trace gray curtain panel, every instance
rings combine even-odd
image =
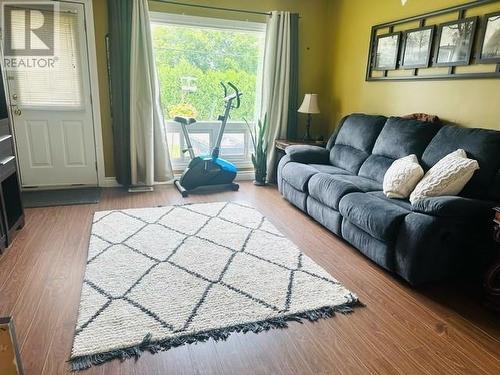
[[[298,125],[298,113],[297,111],[299,107],[298,100],[299,100],[298,95],[299,63],[299,13],[290,13],[290,68],[289,101],[289,109],[287,135],[287,139],[297,139],[298,135],[297,131]]]
[[[131,182],[130,139],[130,64],[131,42],[132,10],[132,0],[108,0],[109,47],[110,93],[113,135],[115,171],[117,180],[122,185],[129,186]]]
[[[273,11],[267,22],[267,30],[264,57],[262,100],[261,119],[266,113],[268,118],[268,127],[266,137],[266,142],[268,145],[267,166],[268,174],[268,181],[275,181],[275,172],[274,167],[276,160],[276,151],[274,147],[274,140],[287,137],[287,132],[289,116],[290,80],[290,12],[280,11]]]
[[[158,182],[165,182],[173,179],[173,172],[170,160],[164,120],[160,99],[160,89],[156,71],[149,16],[148,0],[133,0],[134,4],[132,18],[132,37],[130,83],[130,127],[131,133],[130,138],[132,185],[144,185],[151,186]]]

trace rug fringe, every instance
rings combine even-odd
[[[86,369],[94,365],[99,365],[115,359],[125,360],[134,357],[136,361],[144,351],[148,351],[153,354],[183,345],[200,342],[204,342],[210,339],[217,341],[221,340],[225,340],[234,332],[238,332],[245,333],[249,332],[258,333],[272,329],[288,327],[288,322],[293,321],[302,323],[304,319],[312,322],[321,319],[332,317],[337,313],[346,314],[353,312],[353,307],[365,307],[354,295],[350,294],[346,303],[335,306],[326,306],[321,308],[283,316],[262,321],[242,324],[189,335],[161,340],[151,341],[152,336],[149,332],[140,344],[127,348],[119,349],[97,354],[74,357],[69,360],[72,371],[78,371]]]

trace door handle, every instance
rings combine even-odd
[[[18,95],[16,94],[12,94],[12,99],[14,100],[18,100]]]

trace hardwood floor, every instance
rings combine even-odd
[[[71,348],[85,266],[91,219],[94,211],[119,208],[148,207],[184,202],[237,200],[249,202],[262,212],[309,256],[360,297],[366,306],[347,316],[340,315],[314,323],[291,323],[289,328],[256,334],[234,334],[225,342],[212,342],[184,346],[153,355],[146,353],[138,360],[116,361],[87,370],[81,374],[149,374],[440,374],[500,374],[500,317],[482,308],[478,294],[465,285],[456,283],[415,289],[385,272],[354,249],[282,199],[274,187],[254,187],[251,183],[243,183],[239,192],[229,192],[183,199],[173,187],[161,187],[156,192],[131,194],[119,189],[104,189],[100,204],[34,209],[26,210],[26,226],[18,234],[12,246],[0,259],[0,316],[10,315],[14,318],[25,374],[68,374],[68,360]]]

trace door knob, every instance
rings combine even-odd
[[[13,94],[12,97],[13,100],[17,100],[18,98],[17,94]]]
[[[12,109],[14,114],[18,116],[21,116],[22,112],[20,108],[15,104],[10,106],[12,107]]]

